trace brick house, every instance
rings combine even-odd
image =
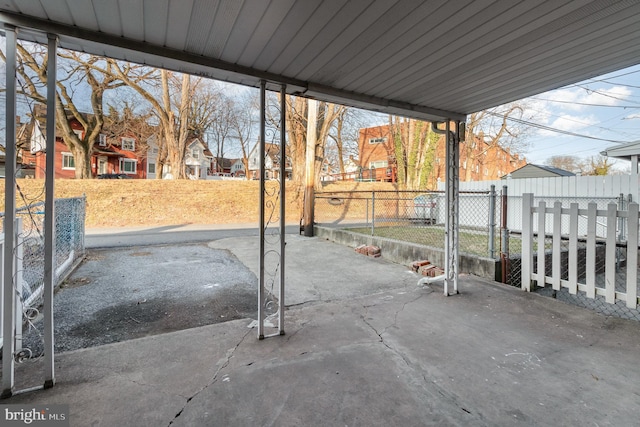
[[[510,150],[494,145],[489,145],[476,135],[471,141],[460,143],[460,180],[465,181],[496,180],[526,164],[526,159],[510,153]],[[358,145],[360,164],[359,178],[365,180],[387,181],[395,182],[396,176],[396,165],[393,143],[388,125],[360,129]],[[438,181],[444,181],[446,170],[446,151],[445,138],[441,135],[435,148],[433,169],[428,181],[435,189]]]
[[[132,178],[145,179],[147,175],[146,153],[147,149],[146,145],[139,142],[133,134],[110,135],[109,129],[105,128],[95,143],[90,156],[90,167],[93,178],[103,174],[123,174]],[[46,110],[40,108],[35,111],[39,113],[24,127],[29,142],[19,149],[23,165],[27,165],[34,169],[33,176],[37,178],[45,178],[46,153],[46,141],[44,133],[44,114]],[[56,136],[55,145],[54,178],[75,178],[75,161],[73,155],[61,137]],[[69,118],[69,124],[75,133],[82,139],[84,130],[81,124],[73,118]]]

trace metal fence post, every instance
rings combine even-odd
[[[368,225],[369,223],[369,200],[365,197],[366,215],[366,220],[365,225]]]
[[[501,198],[501,237],[500,241],[501,245],[501,253],[500,253],[502,277],[502,282],[507,284],[508,280],[507,277],[508,273],[509,253],[509,231],[507,227],[508,200],[507,195],[507,186],[503,186]]]
[[[495,185],[490,185],[489,204],[489,219],[488,223],[489,227],[488,240],[488,248],[490,258],[495,258],[495,208],[496,198]]]
[[[371,219],[371,235],[374,236],[375,224],[375,191],[372,191],[372,203],[371,214],[372,212]]]

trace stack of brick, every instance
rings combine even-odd
[[[412,270],[422,275],[422,276],[435,277],[444,274],[444,270],[441,268],[432,264],[427,260],[423,260],[419,261],[412,262]]]
[[[364,244],[355,248],[355,251],[361,254],[376,258],[381,256],[381,250],[379,247],[371,245],[364,245]]]

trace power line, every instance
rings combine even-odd
[[[596,104],[587,103],[572,101],[566,101],[549,99],[541,98],[532,98],[530,99],[550,102],[559,103],[563,103],[567,104],[580,105],[598,107],[622,108],[625,109],[629,108],[634,109],[640,109],[640,103],[633,105],[618,105]]]
[[[594,137],[593,136],[585,135],[563,130],[540,124],[521,119],[519,119],[491,112],[487,112],[491,115],[502,118],[505,118],[510,121],[532,127],[552,132],[566,135],[571,136],[613,143],[620,144],[628,143],[629,141],[614,140],[610,139]]]

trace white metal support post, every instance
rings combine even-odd
[[[280,122],[280,208],[280,278],[279,301],[279,335],[285,335],[284,323],[285,301],[285,268],[286,222],[285,218],[286,212],[286,154],[286,85],[281,85],[280,96],[280,109],[281,113]]]
[[[4,229],[3,287],[4,297],[3,319],[2,382],[2,398],[10,397],[13,393],[14,384],[15,320],[14,264],[15,234],[15,223],[16,209],[15,205],[16,189],[15,177],[16,167],[16,72],[17,28],[5,25],[6,47],[6,108],[5,112],[6,126],[5,151],[5,206]]]
[[[259,156],[259,171],[260,175],[259,180],[259,253],[259,281],[258,304],[258,339],[264,339],[264,320],[265,316],[264,312],[265,304],[265,276],[264,272],[265,264],[265,208],[264,204],[265,198],[265,149],[266,95],[266,83],[263,79],[260,83],[260,103],[259,148],[258,152]]]
[[[434,132],[445,135],[446,141],[446,154],[447,164],[445,180],[446,180],[445,197],[447,213],[445,219],[445,226],[446,230],[445,239],[445,270],[444,295],[458,294],[458,268],[459,262],[458,258],[459,230],[459,143],[461,139],[461,135],[464,131],[459,121],[455,122],[456,132],[451,131],[451,125],[449,120],[446,120],[445,130],[439,129],[437,121],[432,124]],[[449,288],[453,288],[452,292]]]
[[[55,281],[55,255],[56,251],[55,244],[55,211],[54,188],[55,132],[55,100],[57,71],[56,67],[57,47],[57,36],[48,34],[48,43],[47,84],[46,149],[45,209],[44,228],[45,249],[44,254],[44,305],[43,309],[44,325],[45,388],[50,388],[55,384],[54,365],[54,329],[53,300]]]

